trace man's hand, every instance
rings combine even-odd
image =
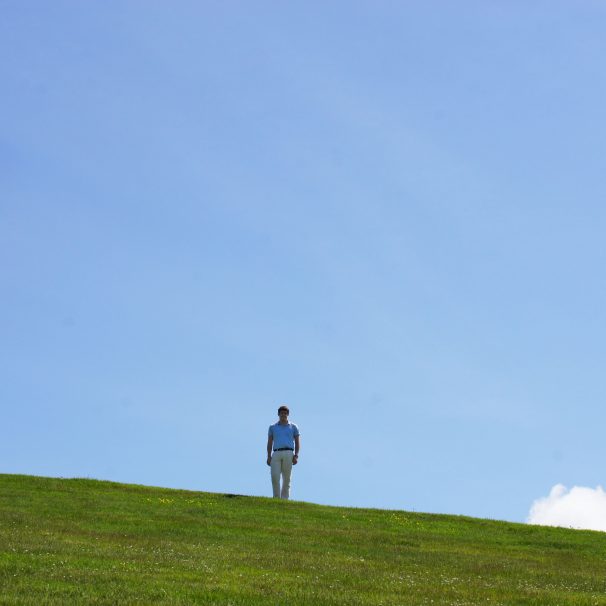
[[[293,465],[296,465],[298,462],[298,455],[296,454],[294,455],[293,456]]]
[[[270,466],[271,464],[271,457],[272,456],[268,455],[267,460],[267,465]]]

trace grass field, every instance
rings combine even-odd
[[[541,527],[452,516],[319,506],[308,503],[147,487],[81,479],[58,479],[0,474],[0,604],[214,604],[252,606],[321,605],[379,606],[418,604],[495,604],[606,605],[606,533]]]

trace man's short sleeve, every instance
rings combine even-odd
[[[272,425],[270,425],[268,431],[268,438],[271,437],[273,437],[273,434],[272,429],[273,429]]]
[[[298,425],[293,424],[293,435],[294,437],[298,437],[300,434],[299,430],[297,426]]]

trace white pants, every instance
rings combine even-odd
[[[290,491],[291,475],[293,463],[293,451],[289,450],[274,451],[271,460],[271,476],[273,491],[273,497],[276,498],[288,499],[290,495]],[[282,476],[282,488],[280,492],[280,476]]]

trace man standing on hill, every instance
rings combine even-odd
[[[267,446],[267,464],[271,469],[271,476],[274,498],[288,499],[290,495],[290,487],[292,466],[297,464],[300,445],[299,431],[296,425],[288,422],[289,410],[287,406],[283,405],[278,408],[279,422],[269,426]],[[280,476],[282,476],[282,488],[280,491]]]

